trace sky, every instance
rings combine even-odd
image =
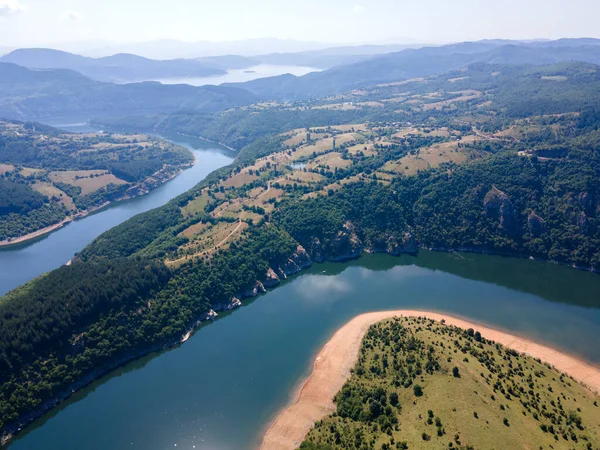
[[[261,38],[273,38],[332,43],[405,43],[410,41],[424,43],[443,43],[486,38],[507,38],[520,39],[578,37],[600,37],[600,0],[317,0],[29,0],[0,0],[0,47],[58,46],[68,42],[82,42],[92,47],[107,41],[119,43],[140,42],[161,39],[174,39],[186,41],[228,41]]]

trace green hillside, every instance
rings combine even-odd
[[[212,115],[189,113],[146,115],[110,121],[122,129],[140,128],[199,135],[235,146],[241,151],[233,164],[214,173],[197,186],[164,206],[140,215],[103,234],[78,254],[72,266],[59,269],[0,298],[0,428],[15,430],[46,401],[56,402],[99,367],[107,369],[136,354],[177,342],[213,310],[260,292],[261,283],[270,287],[314,261],[336,261],[359,257],[363,252],[418,253],[419,248],[469,251],[539,258],[596,271],[600,264],[600,88],[600,68],[583,62],[540,67],[490,64],[476,64],[437,76],[379,84],[333,96],[298,102],[262,102]],[[127,295],[115,296],[105,282],[112,279],[114,265],[129,276],[118,281]],[[23,203],[37,204],[39,196],[23,194]]]
[[[600,447],[600,398],[570,378],[540,362],[482,338],[479,332],[450,327],[425,318],[404,318],[385,321],[371,327],[364,338],[358,361],[349,379],[335,398],[336,413],[316,423],[299,449],[305,450],[364,449],[514,449],[518,448],[541,449],[594,449]]]

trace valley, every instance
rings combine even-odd
[[[150,449],[181,443],[213,448],[220,442],[227,448],[253,447],[328,335],[359,312],[404,308],[441,310],[546,343],[597,364],[599,357],[591,337],[597,332],[600,207],[597,179],[600,175],[600,68],[594,64],[597,47],[476,44],[423,49],[380,56],[300,77],[290,75],[216,87],[166,86],[154,83],[114,85],[59,71],[37,71],[9,66],[11,82],[0,108],[8,116],[47,117],[75,110],[110,133],[72,135],[38,124],[4,121],[0,169],[7,213],[3,226],[6,243],[102,207],[106,202],[146,191],[148,179],[162,183],[192,163],[190,152],[150,134],[172,134],[222,143],[238,154],[153,207],[113,227],[102,227],[69,251],[70,263],[12,290],[0,299],[0,425],[5,441],[50,409],[54,410],[14,441],[14,448],[33,448],[54,432],[66,436],[82,412],[104,414],[59,443],[65,447],[125,448],[135,441]],[[113,430],[126,401],[144,414],[132,421],[138,431],[123,430],[112,437],[100,432],[105,420]],[[330,438],[319,422],[304,446],[342,445],[352,432]],[[550,445],[555,435],[570,442],[596,441],[594,424],[584,438],[568,427],[535,440]],[[391,444],[373,428],[360,431],[368,448]],[[135,397],[136,385],[145,389],[139,398],[157,399],[158,409]],[[472,424],[454,422],[447,427],[459,435]],[[223,437],[229,424],[236,422],[239,436]],[[74,104],[64,101],[72,92],[83,92]],[[510,429],[505,444],[515,443],[516,429]],[[180,373],[165,368],[169,361],[178,365]],[[48,101],[59,89],[66,97]],[[244,421],[234,411],[252,412]],[[521,64],[524,54],[536,64]],[[428,342],[438,337],[418,334]]]

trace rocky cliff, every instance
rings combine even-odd
[[[501,191],[494,186],[486,195],[484,199],[484,204],[485,214],[492,219],[497,219],[501,228],[503,228],[507,234],[512,235],[516,234],[518,231],[518,225],[517,216],[513,205],[507,194]]]

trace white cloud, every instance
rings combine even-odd
[[[5,17],[25,11],[25,6],[21,4],[19,0],[0,0],[0,17]]]
[[[63,20],[80,21],[82,18],[81,14],[75,11],[70,9],[66,9],[60,14],[59,19],[59,20]]]
[[[352,12],[355,14],[359,14],[365,10],[366,9],[362,6],[360,5],[356,5],[352,8]]]
[[[309,275],[298,279],[294,284],[297,293],[306,300],[314,300],[320,303],[337,300],[339,296],[350,291],[352,287],[347,281],[342,279],[338,276]]]

